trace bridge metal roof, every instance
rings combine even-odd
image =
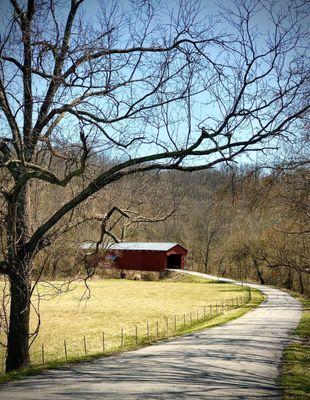
[[[97,247],[100,249],[125,250],[132,251],[167,251],[180,244],[173,242],[123,242],[121,243],[112,243],[105,245],[101,244]],[[82,249],[87,250],[95,250],[97,243],[95,242],[84,242],[81,246]],[[179,245],[182,247],[184,246]]]

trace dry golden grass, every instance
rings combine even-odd
[[[31,348],[31,360],[33,364],[40,364],[42,359],[42,343],[44,343],[45,362],[55,360],[64,359],[64,338],[66,341],[69,358],[84,355],[84,346],[83,335],[85,335],[88,354],[102,351],[102,332],[105,331],[106,348],[111,349],[120,345],[120,334],[122,327],[124,330],[126,347],[126,340],[132,340],[137,324],[139,336],[146,336],[147,330],[146,325],[149,321],[151,337],[156,334],[156,321],[158,321],[160,333],[164,333],[166,329],[166,318],[169,317],[169,329],[173,330],[176,316],[179,324],[183,323],[184,313],[186,313],[186,322],[190,323],[190,312],[192,312],[192,320],[196,318],[198,309],[200,317],[202,315],[204,306],[234,298],[241,295],[246,295],[246,289],[225,283],[213,283],[186,277],[184,281],[176,282],[163,281],[153,282],[122,280],[96,280],[89,282],[90,292],[90,299],[81,301],[85,288],[83,283],[73,283],[70,291],[54,297],[50,297],[51,287],[46,284],[39,284],[40,295],[44,295],[40,303],[41,325],[38,337]],[[32,314],[32,327],[35,323],[35,318]]]

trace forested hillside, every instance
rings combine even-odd
[[[89,266],[79,260],[79,247],[82,242],[89,240],[107,243],[115,241],[175,241],[183,244],[190,250],[186,267],[200,271],[284,287],[309,294],[309,274],[310,270],[309,233],[310,212],[309,205],[309,170],[306,163],[297,164],[283,164],[272,169],[250,167],[194,172],[190,174],[175,171],[142,174],[125,178],[94,196],[73,212],[61,223],[50,237],[51,245],[36,258],[37,275],[44,268],[45,277],[73,277],[84,273],[101,275],[105,266],[101,264]],[[32,201],[37,205],[31,219],[33,229],[66,199],[55,192],[51,193],[43,182],[32,186]],[[105,168],[107,160],[94,160],[93,168]],[[67,192],[68,199],[78,189],[73,182]]]

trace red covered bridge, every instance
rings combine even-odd
[[[106,260],[110,261],[113,267],[123,270],[158,271],[162,271],[168,268],[184,269],[185,265],[185,257],[188,252],[184,247],[177,243],[159,243],[155,242],[151,243],[141,242],[127,242],[122,243],[117,243],[109,245],[105,248],[99,247],[100,252],[104,251]],[[81,247],[84,251],[96,249],[96,243],[83,243]]]

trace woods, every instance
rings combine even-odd
[[[292,273],[288,286],[292,285],[298,273],[304,286],[304,271],[308,268],[303,245],[299,246],[299,238],[308,234],[301,221],[284,223],[279,218],[277,252],[267,252],[264,243],[273,240],[273,230],[254,216],[261,242],[257,241],[257,253],[250,242],[240,244],[234,221],[227,231],[227,220],[237,212],[240,224],[251,231],[250,200],[243,198],[242,189],[231,188],[229,198],[218,196],[214,189],[202,191],[203,181],[212,176],[219,189],[228,178],[220,172],[213,175],[198,173],[190,178],[182,173],[207,170],[222,165],[230,169],[242,155],[273,150],[300,133],[308,110],[308,69],[305,46],[307,33],[302,22],[306,14],[306,2],[293,2],[285,8],[259,1],[236,2],[214,15],[209,15],[195,2],[180,2],[178,7],[162,10],[160,3],[150,1],[132,2],[125,7],[122,2],[98,4],[96,18],[87,11],[87,1],[73,0],[64,6],[59,2],[9,0],[3,13],[0,49],[1,173],[1,256],[0,273],[9,280],[10,290],[6,370],[29,366],[29,341],[35,333],[29,331],[29,317],[33,292],[49,264],[57,275],[57,262],[61,262],[70,276],[79,269],[66,247],[76,251],[78,240],[88,234],[98,240],[117,240],[116,231],[123,237],[157,235],[161,238],[183,236],[193,249],[193,263],[203,260],[205,271],[215,267],[223,274],[235,274],[251,261],[257,276],[262,267],[285,274]],[[294,221],[300,217],[299,200],[280,185],[289,175],[276,184],[284,208],[287,200]],[[268,19],[268,33],[259,32],[256,21],[258,17]],[[222,244],[234,262],[215,249],[229,231],[228,242]],[[179,224],[178,213],[194,217],[185,225]],[[286,238],[290,234],[291,253],[287,253]],[[260,177],[258,189],[264,189],[264,179]],[[96,272],[86,270],[87,277]]]
[[[89,202],[88,207],[108,207],[109,198],[117,199],[118,208],[128,211],[132,206],[135,211],[134,215],[142,215],[146,218],[136,222],[125,217],[116,216],[111,222],[114,237],[120,239],[124,233],[123,241],[179,241],[191,250],[187,258],[187,265],[192,269],[221,276],[230,277],[283,287],[309,294],[309,173],[307,166],[292,171],[280,170],[276,169],[273,173],[254,170],[227,172],[223,171],[197,172],[189,175],[172,172],[168,174],[144,175],[130,179],[97,197],[93,206]],[[96,221],[88,221],[70,232],[66,239],[54,243],[54,248],[46,253],[45,276],[52,279],[58,277],[69,277],[84,270],[86,266],[82,263],[71,269],[77,256],[80,243],[85,240],[98,241],[101,235],[100,227]],[[93,272],[99,276],[104,274],[104,265],[96,264]],[[111,236],[105,236],[106,244],[112,241]],[[36,274],[40,270],[41,260],[35,270]],[[152,216],[156,222],[149,222]],[[160,216],[168,216],[160,221]]]

